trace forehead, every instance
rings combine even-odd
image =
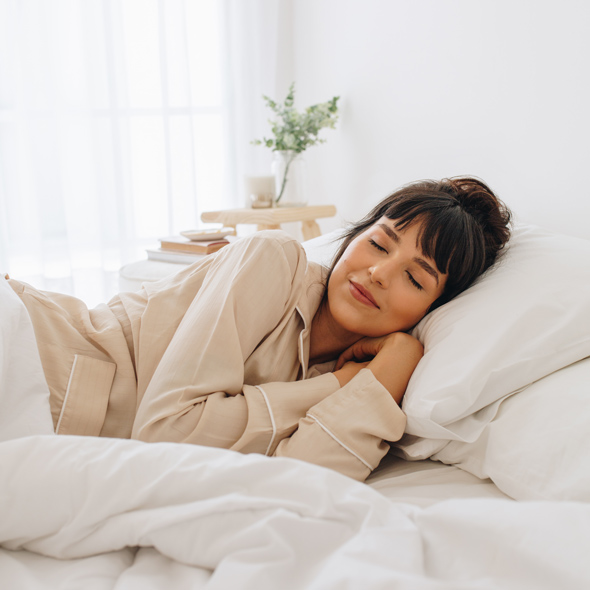
[[[381,217],[370,227],[377,227],[384,231],[390,238],[396,242],[398,242],[407,237],[409,240],[413,240],[415,247],[425,256],[422,246],[421,239],[424,229],[424,223],[420,220],[416,220],[411,223],[401,227],[398,226],[397,220],[393,220],[386,217]]]
[[[425,227],[423,220],[417,219],[406,225],[401,228],[397,226],[396,221],[383,216],[373,224],[369,229],[377,227],[389,236],[394,242],[399,243],[406,240],[414,245],[416,252],[414,259],[417,263],[424,267],[433,267],[439,275],[446,277],[447,273],[442,271],[437,264],[434,258],[425,253],[422,245]]]

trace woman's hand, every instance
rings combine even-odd
[[[421,345],[414,337],[402,332],[395,332],[376,338],[362,338],[344,351],[338,358],[335,369],[338,370],[346,363],[350,361],[358,362],[371,360],[377,356],[384,346],[394,347],[400,343],[400,340],[408,342],[413,339]]]
[[[338,378],[341,388],[348,383],[353,378],[364,368],[368,367],[369,362],[356,362],[350,361],[341,366],[339,369],[334,371],[334,375]]]
[[[342,353],[337,362],[335,374],[340,380],[339,373],[346,370],[343,376],[352,375],[346,383],[363,368],[369,368],[398,404],[400,403],[412,374],[423,355],[423,346],[417,339],[405,333],[398,332],[377,338],[363,338]],[[356,373],[352,373],[356,368]]]

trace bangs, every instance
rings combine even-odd
[[[332,262],[326,284],[333,269],[351,242],[358,236],[384,217],[395,222],[397,228],[403,230],[417,223],[420,225],[416,245],[426,257],[434,261],[438,270],[447,275],[444,292],[431,306],[430,311],[445,303],[470,286],[477,277],[493,264],[499,252],[509,240],[511,212],[491,191],[484,183],[474,178],[464,177],[437,181],[420,181],[406,186],[393,193],[376,206],[360,221],[351,225],[341,237],[340,246]]]
[[[441,202],[440,194],[432,200],[422,195],[421,199],[394,203],[383,213],[385,217],[396,222],[396,227],[403,230],[417,223],[421,225],[417,238],[417,245],[425,256],[433,260],[441,273],[448,274],[446,293],[449,297],[460,291],[485,269],[485,243],[482,229],[474,219],[461,208],[449,203]]]

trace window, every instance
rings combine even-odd
[[[223,3],[216,0],[52,0],[14,0],[0,4],[0,138],[0,262],[2,269],[41,288],[71,293],[94,305],[117,291],[118,270],[122,264],[145,257],[144,247],[157,245],[157,239],[196,225],[203,210],[235,206],[230,190],[234,183],[231,157]]]

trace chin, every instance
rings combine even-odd
[[[356,325],[356,329],[351,329],[350,331],[362,337],[378,338],[396,332],[407,332],[413,328],[416,324],[412,324],[407,326],[402,325],[385,328],[382,325],[378,326],[368,326],[365,324]]]
[[[360,337],[365,337],[376,338],[384,336],[392,332],[389,331],[385,331],[381,328],[377,327],[372,327],[364,325],[360,326],[357,326],[357,329],[348,330]],[[395,329],[391,331],[400,331]]]

